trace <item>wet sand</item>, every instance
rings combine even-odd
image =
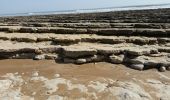
[[[157,69],[153,69],[142,71],[131,69],[123,65],[112,64],[104,62],[96,63],[92,63],[80,65],[70,64],[57,63],[53,60],[42,60],[38,61],[32,60],[26,59],[28,60],[12,59],[10,60],[0,60],[0,74],[2,75],[8,73],[13,73],[17,72],[22,73],[30,73],[33,71],[39,71],[41,74],[46,76],[49,77],[54,74],[56,73],[60,74],[65,77],[73,77],[80,78],[82,77],[93,78],[101,77],[118,79],[122,79],[127,78],[125,79],[130,79],[133,77],[141,77],[139,78],[148,77],[154,77],[154,73],[157,74],[156,73],[158,72]],[[169,71],[165,72],[162,74],[170,75]],[[149,74],[152,73],[153,73],[153,74]]]
[[[46,95],[44,91],[45,91],[44,87],[42,87],[44,83],[40,82],[41,81],[35,82],[36,83],[27,81],[31,76],[33,72],[37,71],[39,76],[41,76],[45,77],[49,79],[53,79],[55,74],[59,74],[64,80],[68,80],[75,84],[79,84],[83,85],[88,86],[91,81],[107,82],[106,81],[107,79],[111,80],[123,82],[133,82],[139,85],[146,91],[149,93],[154,89],[147,85],[145,85],[141,82],[146,82],[146,80],[150,79],[157,80],[161,81],[161,82],[170,84],[170,79],[167,78],[170,77],[170,73],[167,71],[163,73],[158,72],[156,69],[153,69],[144,71],[140,71],[128,68],[123,65],[114,65],[106,62],[94,63],[85,64],[81,65],[56,63],[55,61],[51,60],[44,60],[36,61],[27,59],[23,60],[17,59],[9,60],[11,59],[7,60],[0,60],[0,75],[2,76],[8,73],[16,73],[19,75],[21,75],[24,80],[28,82],[29,83],[21,86],[20,87],[22,88],[21,91],[23,94],[31,97],[34,97],[35,100],[39,100],[39,99],[43,100],[47,100],[48,97],[55,94],[68,97],[66,100],[75,100],[73,99],[82,97],[86,99],[87,100],[90,96],[86,94],[82,94],[77,90],[73,90],[69,91],[67,90],[67,86],[64,85],[66,84],[60,84],[58,85],[59,89],[54,93]],[[102,98],[106,98],[107,97],[106,93],[100,94],[96,93],[98,98],[98,94],[100,96],[99,100]],[[151,93],[152,98],[153,98],[157,99],[156,95]],[[33,95],[34,91],[37,94]],[[27,100],[32,100],[30,99],[24,99]],[[48,99],[51,100],[56,100],[54,99]],[[94,99],[91,100],[95,100],[95,97]]]

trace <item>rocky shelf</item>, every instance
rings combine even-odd
[[[155,10],[144,10],[132,11],[112,12],[100,13],[78,14],[54,15],[29,16],[7,17],[0,17],[0,59],[33,59],[37,60],[48,59],[52,59],[57,62],[70,63],[81,64],[94,62],[108,62],[116,64],[123,64],[131,68],[139,70],[144,70],[154,68],[156,68],[162,71],[170,70],[170,9],[159,9]]]

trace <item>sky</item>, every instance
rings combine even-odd
[[[117,7],[121,6],[136,5],[154,4],[165,3],[170,3],[170,0],[0,0],[0,14],[5,14],[22,13],[33,12],[50,11],[54,11],[67,10],[82,9],[106,7]]]

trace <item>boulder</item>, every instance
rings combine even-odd
[[[101,55],[95,55],[91,57],[86,59],[88,63],[89,62],[97,62],[104,61],[105,60],[105,56]]]
[[[164,66],[160,66],[159,69],[160,72],[165,72],[166,71],[166,67]]]
[[[75,63],[77,61],[74,59],[68,58],[64,58],[63,61],[65,63]]]
[[[158,67],[159,64],[160,63],[154,60],[148,60],[147,62],[146,60],[144,64],[147,69],[155,68]]]
[[[141,70],[140,71],[144,69],[144,65],[142,64],[131,64],[130,67],[137,70]]]
[[[86,63],[86,59],[77,59],[75,63],[78,64],[82,64]]]
[[[45,59],[52,60],[59,58],[58,57],[58,55],[54,54],[45,54]]]
[[[37,60],[41,60],[45,59],[45,55],[43,54],[39,55],[37,55],[32,59]]]
[[[116,64],[122,64],[124,59],[124,55],[120,55],[116,56],[117,55],[111,55],[110,57],[109,55],[110,62]]]
[[[99,55],[93,55],[95,56],[87,57],[82,58],[87,60],[85,61],[89,63],[90,62],[97,62],[104,61],[105,60],[105,56]]]
[[[132,59],[127,57],[124,59],[124,62],[130,64],[144,64],[144,62],[148,59],[145,59],[141,56],[133,58]]]
[[[140,56],[143,55],[143,51],[141,49],[135,48],[133,49],[129,49],[125,51],[128,55],[136,56]],[[149,53],[149,52],[148,51],[148,53]]]

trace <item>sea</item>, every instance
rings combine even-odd
[[[109,7],[99,8],[83,9],[66,10],[54,11],[48,11],[34,12],[18,13],[4,14],[0,14],[0,17],[7,16],[28,16],[41,15],[45,15],[60,14],[73,14],[84,13],[88,13],[103,12],[109,12],[120,11],[135,10],[142,10],[153,9],[157,9],[170,8],[170,3],[165,3],[167,4],[160,4],[144,5],[137,5],[129,6],[113,7]]]

